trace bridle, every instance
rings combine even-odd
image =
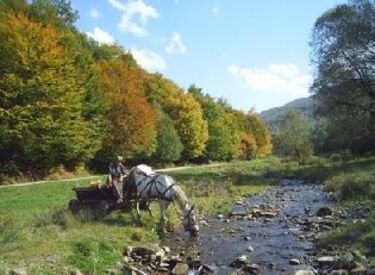
[[[184,227],[188,230],[194,228],[195,224],[193,222],[191,218],[191,215],[194,209],[194,204],[193,207],[192,205],[186,214],[183,218],[183,221],[187,220],[186,226],[185,224],[184,222]]]

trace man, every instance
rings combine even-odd
[[[122,156],[118,156],[115,162],[110,164],[109,167],[109,171],[107,180],[107,184],[110,186],[114,186],[118,194],[119,198],[117,202],[122,204],[124,197],[124,184],[129,172],[128,172],[123,164],[123,158]]]

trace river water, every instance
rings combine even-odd
[[[181,232],[166,240],[166,244],[170,246],[175,252],[193,260],[198,259],[215,270],[215,274],[229,274],[236,269],[228,266],[240,256],[244,255],[253,263],[259,265],[262,274],[293,274],[295,270],[303,270],[312,266],[308,253],[313,249],[313,245],[306,236],[304,222],[313,217],[320,208],[334,203],[328,194],[323,191],[321,185],[294,180],[283,180],[280,185],[260,194],[245,198],[233,205],[233,215],[214,217],[208,218],[203,224],[198,238],[192,238]]]

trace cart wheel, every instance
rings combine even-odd
[[[99,207],[101,214],[102,212],[103,217],[104,217],[110,214],[112,210],[112,208],[111,204],[106,201],[102,201],[101,203],[100,201]]]
[[[101,219],[103,218],[110,213],[111,209],[110,204],[105,201],[101,201],[91,205],[89,208],[93,219]]]
[[[79,212],[81,208],[81,204],[79,200],[75,199],[73,199],[69,201],[68,208],[74,216],[75,215],[79,213],[77,212]]]

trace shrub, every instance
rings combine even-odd
[[[342,161],[342,157],[341,155],[337,153],[332,153],[334,154],[331,154],[329,158],[330,158],[331,161],[336,162],[340,162]]]
[[[51,211],[44,212],[40,212],[34,215],[33,223],[35,227],[42,227],[50,225],[56,225],[62,228],[62,229],[66,229],[68,226],[69,219],[67,210],[60,208],[59,209],[55,209]]]
[[[355,173],[348,173],[336,175],[329,179],[325,181],[325,185],[328,191],[334,192],[338,200],[343,200],[364,199],[368,199],[375,198],[375,192],[374,188],[375,184],[375,172],[357,172]]]

